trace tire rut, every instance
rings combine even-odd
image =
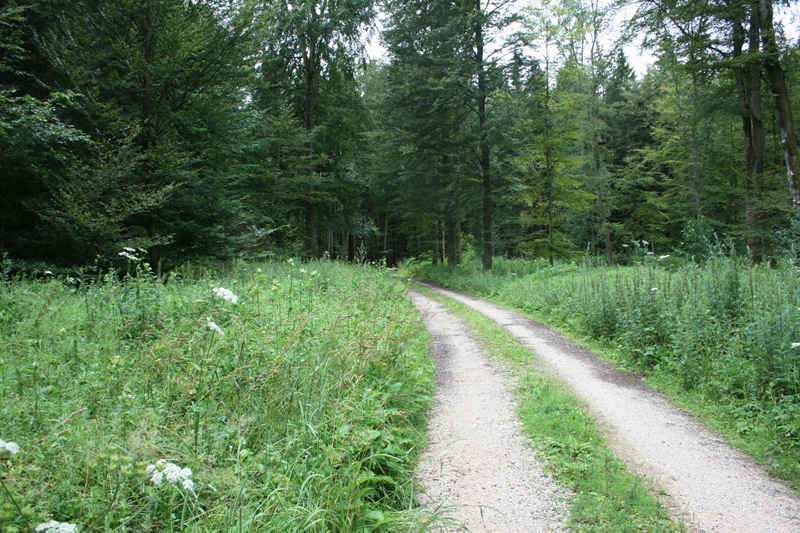
[[[526,442],[515,414],[515,407],[508,391],[509,379],[472,337],[464,325],[444,306],[412,290],[412,298],[422,314],[433,341],[431,352],[436,365],[438,386],[434,399],[434,407],[428,426],[428,444],[420,460],[417,479],[424,490],[420,499],[430,507],[441,507],[457,523],[445,531],[516,533],[561,532],[567,516],[569,494],[557,485],[543,470],[543,466]]]

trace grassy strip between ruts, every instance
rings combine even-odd
[[[572,505],[568,524],[573,530],[583,532],[675,532],[684,530],[683,525],[675,525],[664,505],[651,493],[657,490],[640,477],[630,472],[622,461],[613,454],[584,405],[559,382],[538,368],[536,356],[496,323],[458,302],[432,292],[431,297],[446,305],[463,320],[489,352],[511,365],[518,380],[516,392],[518,413],[531,446],[546,458],[546,462],[555,479],[572,489],[576,495]]]

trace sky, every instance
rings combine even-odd
[[[790,4],[786,6],[775,6],[776,21],[782,24],[790,40],[795,41],[800,37],[800,0],[790,0]],[[655,61],[655,57],[650,51],[640,49],[641,39],[623,47],[629,63],[635,72],[638,80],[642,78],[646,73],[649,66]],[[619,31],[612,29],[624,27],[626,19],[632,16],[635,9],[635,3],[629,8],[618,13],[610,25],[612,30],[605,34],[607,43],[606,48],[610,48],[613,42],[619,35]],[[387,60],[385,48],[380,44],[380,35],[376,32],[367,42],[367,50],[370,58]],[[521,9],[531,4],[531,0],[516,0],[515,5],[517,9]]]

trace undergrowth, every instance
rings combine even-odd
[[[422,430],[432,388],[432,368],[426,352],[428,339],[401,283],[380,269],[332,262],[237,264],[223,272],[184,268],[160,280],[132,255],[130,275],[109,274],[103,279],[0,279],[0,531],[78,531],[309,532],[365,532],[424,531],[436,517],[416,506],[413,469],[423,441]]]
[[[443,303],[460,316],[492,354],[512,365],[518,378],[516,393],[518,404],[518,413],[531,446],[546,458],[547,467],[557,480],[574,492],[567,525],[574,531],[589,533],[599,532],[640,533],[652,532],[664,533],[681,531],[682,527],[675,524],[664,507],[650,492],[656,489],[649,486],[638,476],[629,472],[624,463],[613,454],[583,403],[565,389],[562,384],[538,370],[535,355],[500,326],[465,305],[434,293],[429,296]]]
[[[800,277],[797,265],[790,261],[774,266],[749,266],[746,260],[722,249],[701,262],[680,262],[669,256],[642,255],[633,266],[608,268],[595,263],[547,265],[541,262],[497,260],[495,273],[481,273],[479,266],[469,264],[459,268],[425,267],[412,272],[416,277],[496,300],[565,331],[582,340],[601,344],[617,364],[647,375],[650,382],[669,392],[678,403],[701,416],[733,444],[767,467],[776,476],[800,488],[800,294]]]

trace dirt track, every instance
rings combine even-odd
[[[641,382],[637,376],[618,371],[549,328],[493,303],[448,290],[436,290],[469,306],[499,323],[531,350],[586,403],[607,433],[616,452],[633,468],[651,478],[666,491],[668,499],[682,512],[691,529],[702,532],[747,533],[800,533],[800,496],[782,483],[771,479],[764,470],[744,455],[730,448],[724,441]],[[506,402],[500,411],[512,408],[497,369],[489,365],[489,361],[462,326],[435,323],[452,320],[445,308],[420,294],[413,295],[434,338],[441,387],[430,427],[430,447],[420,469],[420,481],[443,504],[465,505],[463,516],[472,531],[522,532],[559,530],[558,520],[533,526],[489,523],[485,509],[497,508],[497,502],[510,502],[501,515],[510,516],[542,513],[556,518],[565,498],[552,488],[526,490],[524,499],[514,487],[505,495],[506,486],[515,487],[519,460],[514,452],[505,457],[509,445],[501,441],[498,448],[485,448],[482,440],[472,443],[465,438],[492,439],[511,424],[513,433],[520,433],[514,422],[497,415],[492,402]],[[543,478],[537,466],[521,477]],[[484,505],[484,520],[476,519],[474,511]],[[471,475],[476,467],[490,463],[478,476]],[[526,469],[536,461],[530,457],[522,460]],[[467,425],[457,425],[452,420],[467,417]],[[509,483],[502,478],[510,475],[516,478]],[[487,436],[479,438],[478,427]]]

